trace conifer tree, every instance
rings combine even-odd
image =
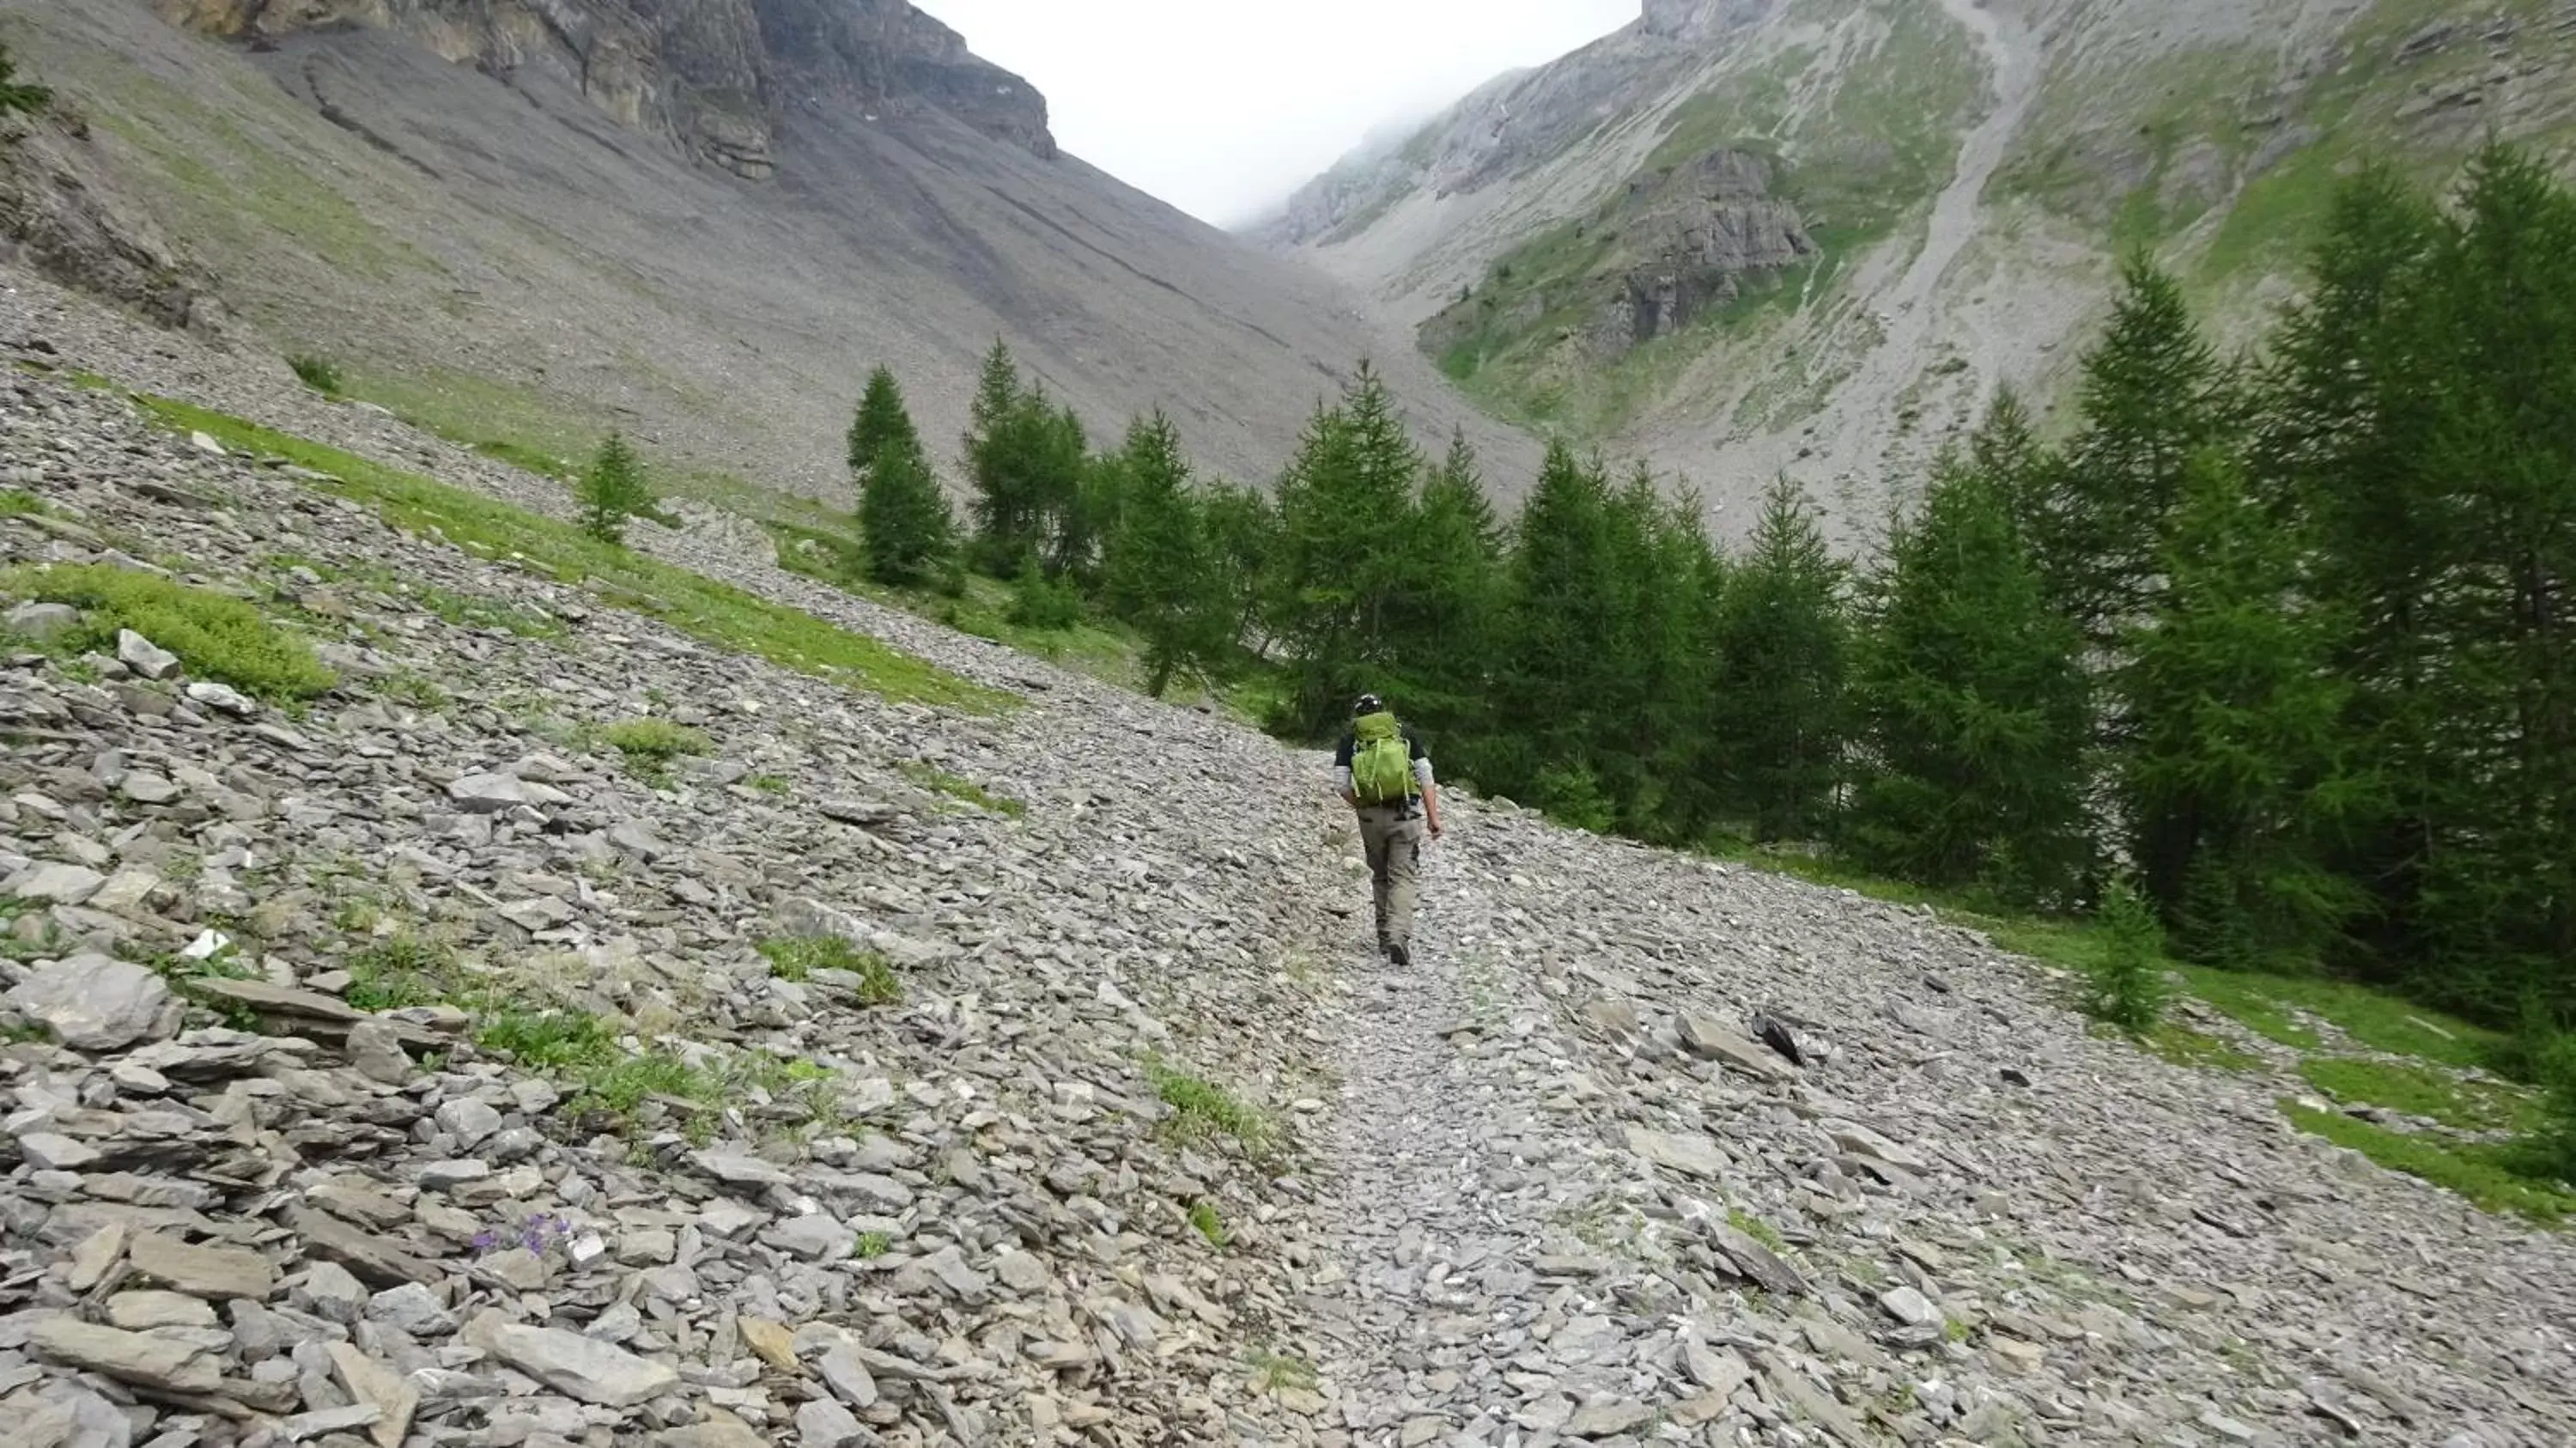
[[[2152,617],[2129,630],[2122,651],[2129,661],[2113,679],[2132,727],[2120,760],[2134,858],[2148,899],[2180,929],[2180,945],[2193,959],[2240,968],[2312,965],[2354,903],[2351,890],[2327,870],[2322,853],[2340,819],[2351,817],[2364,791],[2339,765],[2347,687],[2322,665],[2328,630],[2318,609],[2294,593],[2305,540],[2267,515],[2238,464],[2213,449],[2194,460],[2162,544],[2163,602]]]
[[[920,448],[895,441],[877,451],[863,478],[859,518],[863,549],[871,577],[895,586],[919,586],[937,581],[949,570],[955,547],[955,521],[944,492]]]
[[[1725,776],[1731,762],[1720,745],[1721,712],[1717,694],[1720,667],[1719,650],[1732,569],[1728,556],[1708,540],[1703,528],[1691,570],[1663,580],[1686,597],[1692,663],[1679,685],[1684,694],[1678,710],[1686,732],[1671,766],[1667,811],[1670,830],[1678,842],[1700,843],[1725,822],[1732,797]],[[1706,512],[1694,498],[1687,503],[1695,523]]]
[[[873,370],[847,437],[847,457],[859,491],[858,518],[867,573],[875,581],[898,586],[919,586],[941,577],[952,568],[956,527],[954,515],[925,453],[893,372],[881,365]]]
[[[2106,336],[2084,357],[2078,396],[2083,424],[2062,462],[2042,470],[2028,514],[2035,549],[2059,606],[2099,649],[2110,647],[2119,628],[2152,605],[2157,574],[2155,548],[2167,514],[2179,496],[2185,464],[2197,450],[2235,435],[2242,419],[2231,375],[2198,333],[2177,281],[2142,255],[2130,260]]]
[[[594,540],[613,545],[622,545],[627,525],[633,516],[653,513],[658,505],[644,478],[640,461],[619,433],[612,431],[603,443],[577,487],[582,529]]]
[[[2497,1014],[2513,1009],[2524,986],[2537,983],[2563,1012],[2576,995],[2576,800],[2576,621],[2569,618],[2569,579],[2576,576],[2576,195],[2532,155],[2495,145],[2472,162],[2452,217],[2442,224],[2427,273],[2406,405],[2412,414],[2414,495],[2436,503],[2415,518],[2415,541],[2441,568],[2424,600],[2424,624],[2438,648],[2421,683],[2438,724],[2420,775],[2419,816],[2432,830],[2418,905],[2426,983],[2453,1002]]]
[[[1229,636],[1235,644],[1258,650],[1256,637],[1265,595],[1263,586],[1274,564],[1279,534],[1279,515],[1269,496],[1255,488],[1218,482],[1205,488],[1200,502],[1207,534],[1231,617]]]
[[[1060,575],[1080,567],[1104,542],[1106,534],[1087,529],[1084,490],[1091,471],[1087,431],[1076,410],[1069,404],[1054,409],[1037,429],[1037,462],[1033,490],[1037,511],[1038,529],[1051,569]]]
[[[1603,830],[1615,824],[1615,811],[1603,787],[1601,757],[1620,618],[1611,490],[1599,464],[1580,462],[1568,444],[1551,442],[1539,476],[1519,515],[1509,567],[1505,649],[1492,690],[1502,735],[1488,751],[1489,784],[1520,796],[1572,824]]]
[[[1298,735],[1318,732],[1342,717],[1352,696],[1363,689],[1390,687],[1393,664],[1387,627],[1390,604],[1403,586],[1420,458],[1395,415],[1393,403],[1375,369],[1364,362],[1337,407],[1318,410],[1279,488],[1280,533],[1269,593],[1269,623],[1291,666],[1293,689],[1284,726]]]
[[[1107,550],[1104,597],[1113,614],[1137,628],[1145,638],[1149,693],[1159,696],[1179,671],[1212,672],[1231,640],[1232,602],[1219,575],[1176,430],[1160,411],[1132,424],[1120,456],[1120,516]]]
[[[2034,420],[2018,392],[2008,386],[2000,390],[1968,442],[1965,466],[1992,487],[2009,515],[2031,567],[2044,568],[2039,539],[2047,532],[2043,514],[2058,483],[2063,461],[2040,441]]]
[[[1026,558],[1036,555],[1060,572],[1069,546],[1065,528],[1081,497],[1088,450],[1082,425],[1070,407],[1057,408],[1036,384],[1025,383],[1006,344],[997,339],[983,366],[964,442],[967,471],[976,489],[973,510],[976,532],[974,555],[977,566],[995,577],[1015,577]]]
[[[1696,497],[1671,505],[1641,464],[1613,499],[1609,517],[1613,558],[1612,585],[1616,632],[1606,641],[1603,711],[1609,727],[1601,741],[1602,756],[1597,765],[1622,833],[1665,842],[1687,836],[1683,799],[1672,787],[1691,754],[1689,737],[1710,680],[1699,649],[1702,635],[1694,584],[1703,574],[1709,547]]]
[[[1119,524],[1125,471],[1118,451],[1089,455],[1081,469],[1073,507],[1068,511],[1056,555],[1057,571],[1080,588],[1095,593],[1103,586],[1107,547]]]
[[[897,379],[890,369],[880,365],[872,371],[847,438],[847,462],[855,480],[863,482],[868,471],[882,453],[893,447],[921,454],[922,442],[909,414]]]
[[[2563,1012],[2576,998],[2576,811],[2576,641],[2569,637],[2564,581],[2576,563],[2576,343],[2576,196],[2527,155],[2494,146],[2472,163],[2453,215],[2445,218],[2383,168],[2354,177],[2338,200],[2307,302],[2287,323],[2259,457],[2269,484],[2315,539],[2300,587],[2342,622],[2328,662],[2352,689],[2343,727],[2356,774],[2372,783],[2381,805],[2333,858],[2337,872],[2368,891],[2353,958],[2444,1005],[2493,1018],[2510,1016],[2526,993]]]
[[[1784,476],[1770,488],[1746,558],[1731,568],[1715,638],[1711,718],[1724,807],[1749,819],[1760,839],[1808,837],[1827,827],[1844,748],[1849,632],[1844,570],[1830,556],[1812,505],[1801,488]]]
[[[1899,526],[1870,588],[1855,674],[1855,707],[1868,768],[1856,790],[1850,848],[1863,863],[1905,879],[1942,888],[1973,888],[2015,905],[2067,904],[2088,850],[2083,802],[2090,721],[2078,632],[2052,609],[2011,518],[2008,479],[1988,474],[1973,456],[1943,460],[1916,518]]]
[[[2382,808],[2355,826],[2332,856],[2338,875],[2367,885],[2371,907],[2357,917],[2362,958],[2402,973],[2420,954],[2424,871],[2447,809],[2440,799],[2442,700],[2436,687],[2448,650],[2433,606],[2449,563],[2436,541],[2448,535],[2450,481],[2415,465],[2429,441],[2418,385],[2428,371],[2427,304],[2442,223],[2431,203],[2385,165],[2365,168],[2340,189],[2312,263],[2307,299],[2288,314],[2266,386],[2262,426],[2253,452],[2262,484],[2314,543],[2300,586],[2341,625],[2327,645],[2327,663],[2352,689],[2343,731],[2353,769],[2380,785]]]
[[[1387,626],[1391,694],[1400,700],[1406,714],[1440,737],[1443,756],[1468,767],[1484,729],[1500,575],[1500,531],[1473,451],[1462,434],[1455,436],[1444,461],[1425,476],[1404,539],[1407,555],[1400,568],[1400,587],[1390,602]]]

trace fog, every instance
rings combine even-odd
[[[1057,140],[1079,157],[1210,223],[1229,227],[1252,219],[1379,129],[1421,120],[1501,72],[1554,59],[1635,19],[1640,0],[1310,0],[1294,4],[1200,0],[913,0],[964,35],[977,54],[1024,76],[1047,96]]]

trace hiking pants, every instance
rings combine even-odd
[[[1372,879],[1378,941],[1410,947],[1418,889],[1420,857],[1427,826],[1419,807],[1398,806],[1362,808],[1356,814]]]

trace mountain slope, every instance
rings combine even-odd
[[[2490,1078],[2406,1065],[2243,979],[2234,997],[2262,1036],[2215,1015],[2157,1038],[2188,1065],[2089,1030],[2058,981],[1922,909],[1577,832],[1460,793],[1425,868],[1423,956],[1399,971],[1370,957],[1357,839],[1319,780],[1329,761],[836,592],[712,532],[640,530],[646,593],[483,557],[424,527],[427,516],[512,517],[540,555],[569,535],[562,489],[0,270],[0,338],[22,371],[0,394],[0,619],[59,630],[17,593],[63,564],[141,580],[137,557],[184,551],[191,596],[309,648],[340,677],[293,712],[210,688],[213,639],[154,631],[187,658],[85,659],[80,632],[6,650],[0,681],[0,1215],[8,1223],[0,1407],[17,1443],[596,1443],[608,1448],[1397,1443],[2564,1445],[2576,1434],[2576,1240],[2470,1204],[2320,1139],[2457,1146],[2447,1123],[2519,1108]],[[879,639],[943,676],[1022,697],[1004,714],[899,702],[695,627],[682,601],[718,586],[807,645]],[[274,432],[126,399],[98,378],[262,419]],[[659,764],[614,744],[646,718],[692,744]],[[2405,1036],[2474,1054],[2474,1027],[2423,1017]],[[1795,1035],[1795,1064],[1743,1034],[1758,1016]],[[156,418],[221,430],[220,457]]]
[[[1900,483],[2004,383],[2058,395],[2123,248],[2150,244],[2183,269],[2227,333],[2249,332],[2345,164],[2365,151],[2395,155],[2428,179],[2445,179],[2488,128],[2565,156],[2576,122],[2576,12],[2536,0],[2261,0],[2255,4],[2094,0],[1650,0],[1637,23],[1554,64],[1488,85],[1402,143],[1349,159],[1299,193],[1256,236],[1365,290],[1496,414],[1636,449],[1704,486],[1722,524],[1749,517],[1748,499],[1783,468],[1818,490],[1852,542],[1871,531]]]
[[[1039,95],[900,0],[676,0],[648,7],[590,0],[458,5],[442,0],[165,0],[160,16],[139,0],[72,6],[6,0],[10,29],[29,66],[84,113],[120,187],[212,270],[227,302],[276,348],[338,360],[356,392],[456,435],[569,456],[620,424],[684,467],[834,495],[843,488],[839,437],[868,366],[894,365],[940,450],[961,430],[976,361],[998,334],[1100,433],[1155,405],[1170,411],[1206,464],[1266,482],[1313,405],[1364,352],[1380,352],[1427,431],[1463,423],[1497,457],[1526,457],[1526,444],[1447,397],[1434,373],[1376,330],[1338,287],[1255,252],[1056,150]]]

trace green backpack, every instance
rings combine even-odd
[[[1353,792],[1362,805],[1381,805],[1410,801],[1417,792],[1408,745],[1392,712],[1382,711],[1357,718],[1354,727],[1354,745],[1351,762]]]

